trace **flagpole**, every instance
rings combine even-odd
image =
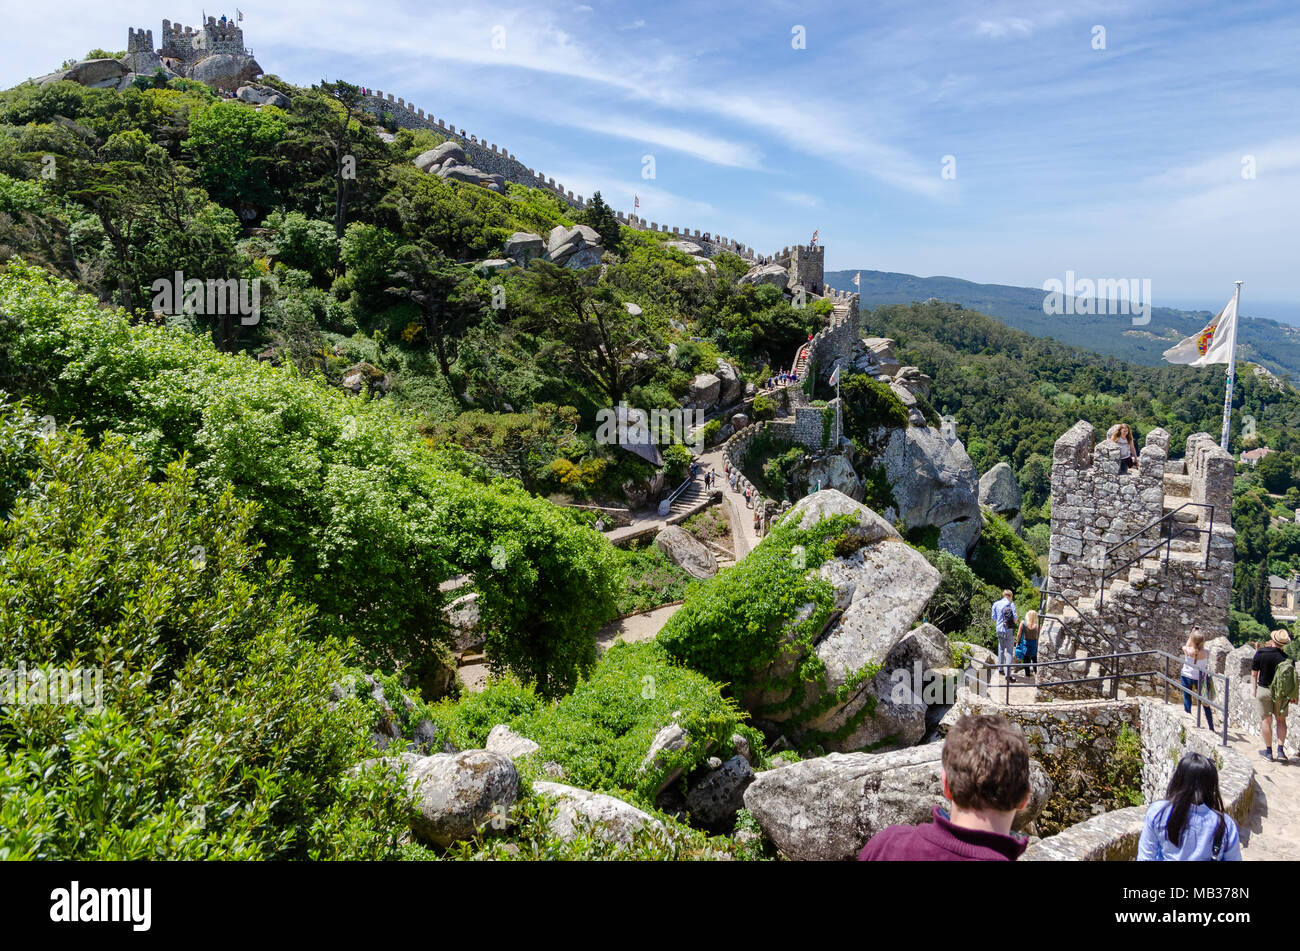
[[[1228,367],[1221,439],[1221,449],[1229,451],[1231,411],[1235,377],[1235,351],[1237,335],[1237,328],[1241,318],[1239,307],[1239,298],[1242,281],[1235,281],[1236,288],[1234,298],[1234,317]]]

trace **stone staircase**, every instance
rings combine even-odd
[[[701,505],[712,493],[705,488],[702,476],[697,476],[685,490],[671,504],[667,518],[671,519],[680,516]]]
[[[1076,663],[1056,668],[1055,679],[1070,677],[1101,677],[1107,672],[1093,656],[1126,652],[1130,646],[1112,641],[1106,629],[1126,620],[1139,619],[1154,607],[1148,595],[1155,588],[1157,594],[1163,578],[1168,571],[1193,570],[1204,562],[1206,539],[1191,530],[1180,536],[1180,528],[1196,528],[1201,511],[1194,508],[1178,511],[1181,506],[1191,501],[1191,476],[1182,473],[1166,472],[1163,477],[1164,494],[1162,512],[1166,517],[1176,512],[1163,529],[1173,534],[1167,546],[1146,554],[1124,572],[1107,580],[1103,598],[1098,590],[1068,600],[1054,595],[1047,599],[1042,635],[1049,650],[1040,650],[1040,657],[1050,654],[1056,659],[1078,658]],[[1163,536],[1154,530],[1134,544],[1133,555],[1153,547]],[[1103,680],[1094,685],[1078,685],[1077,692],[1108,695],[1111,681]],[[1121,698],[1128,693],[1122,680],[1117,691]]]

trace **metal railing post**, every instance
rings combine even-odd
[[[1169,704],[1169,680],[1168,657],[1162,657],[1164,669],[1163,682],[1164,680],[1164,702]]]
[[[1230,688],[1229,677],[1225,673],[1224,678],[1224,685],[1223,700],[1224,706],[1222,724],[1222,745],[1227,746],[1228,714],[1230,703]]]

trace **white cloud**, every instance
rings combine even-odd
[[[999,38],[1010,35],[1027,36],[1033,31],[1033,24],[1024,18],[1011,16],[993,20],[983,20],[978,23],[975,29],[976,35],[994,38]]]

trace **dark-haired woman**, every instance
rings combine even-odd
[[[1240,833],[1233,819],[1225,814],[1220,793],[1217,769],[1212,760],[1201,754],[1190,751],[1181,758],[1167,789],[1165,799],[1154,803],[1148,808],[1138,847],[1138,861],[1241,861]]]

